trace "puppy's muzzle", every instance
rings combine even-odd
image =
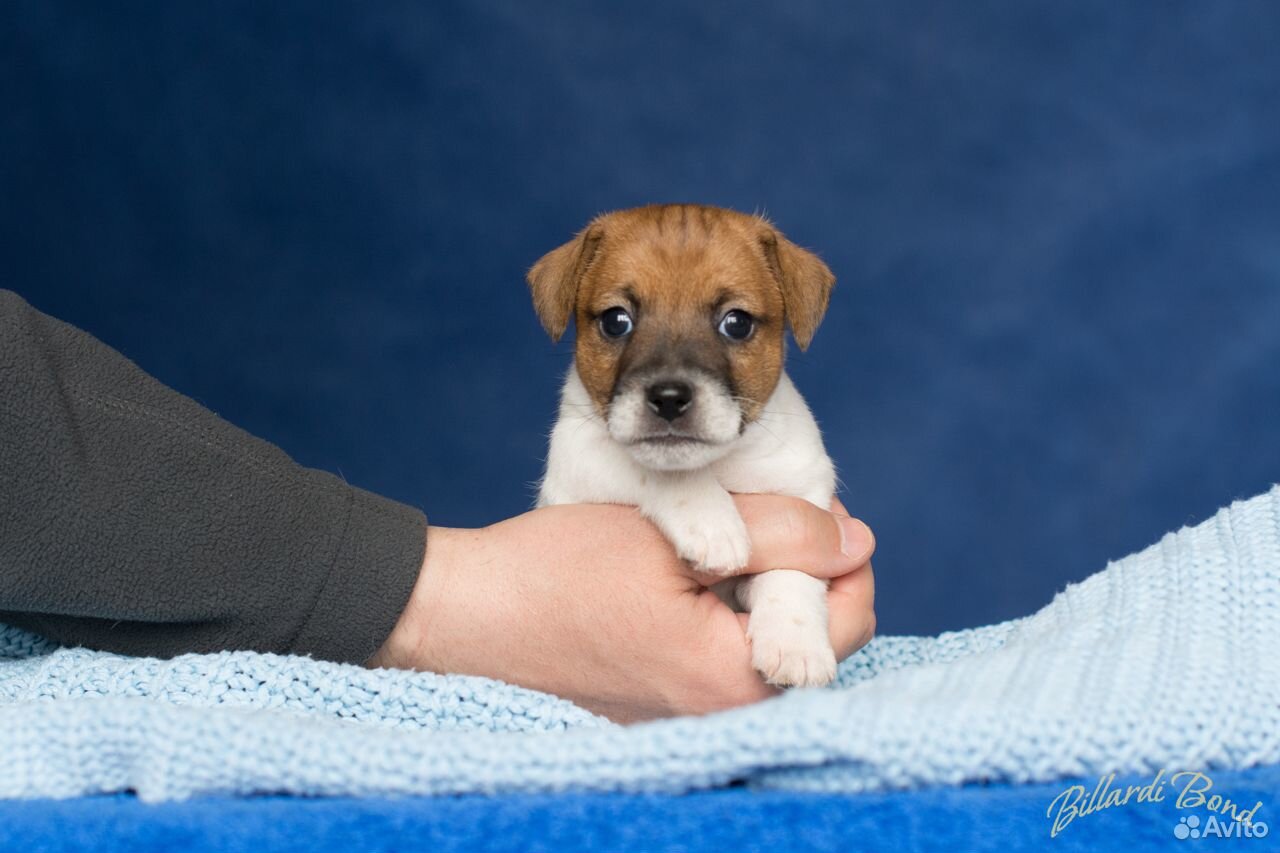
[[[687,411],[693,403],[694,391],[691,385],[685,382],[673,380],[662,380],[649,385],[646,391],[646,400],[649,409],[659,417],[669,422],[673,422]]]

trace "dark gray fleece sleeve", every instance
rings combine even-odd
[[[229,649],[303,654],[356,664],[367,660],[389,634],[409,596],[422,563],[427,525],[421,512],[350,486],[330,474],[300,467],[279,449],[242,431],[145,374],[129,360],[82,331],[40,313],[12,292],[0,290],[0,622],[28,629],[60,642],[136,655],[161,656]]]

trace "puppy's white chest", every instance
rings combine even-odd
[[[563,389],[559,417],[551,435],[546,471],[540,486],[538,505],[574,503],[623,503],[643,506],[644,500],[661,500],[665,492],[673,502],[681,499],[681,492],[709,477],[726,492],[783,494],[800,497],[825,508],[834,494],[835,473],[810,410],[785,373],[757,420],[749,424],[727,453],[702,470],[674,472],[654,471],[641,465],[613,439],[600,415],[596,412],[575,368],[570,371]]]

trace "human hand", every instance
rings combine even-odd
[[[486,676],[559,695],[619,722],[715,711],[764,699],[775,694],[752,667],[745,614],[735,614],[708,587],[724,578],[696,573],[636,508],[616,505],[565,505],[540,508],[480,530],[430,528],[422,573],[398,624],[369,665]],[[875,544],[871,531],[834,500],[831,514],[796,498],[742,494],[734,497],[751,537],[751,559],[744,573],[802,566],[807,573],[832,580],[828,597],[831,641],[840,660],[869,641],[874,631],[874,583],[870,559]]]

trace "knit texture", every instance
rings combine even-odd
[[[16,630],[0,631],[0,797],[57,797],[133,789],[145,800],[265,792],[317,795],[587,790],[679,792],[742,780],[757,786],[836,792],[857,792],[987,780],[1022,782],[1171,769],[1237,769],[1280,762],[1280,487],[1176,533],[1066,590],[1033,617],[933,638],[880,638],[843,665],[833,689],[795,691],[765,703],[721,714],[617,727],[553,697],[481,679],[365,670],[303,658],[233,653],[160,661],[57,648]]]

